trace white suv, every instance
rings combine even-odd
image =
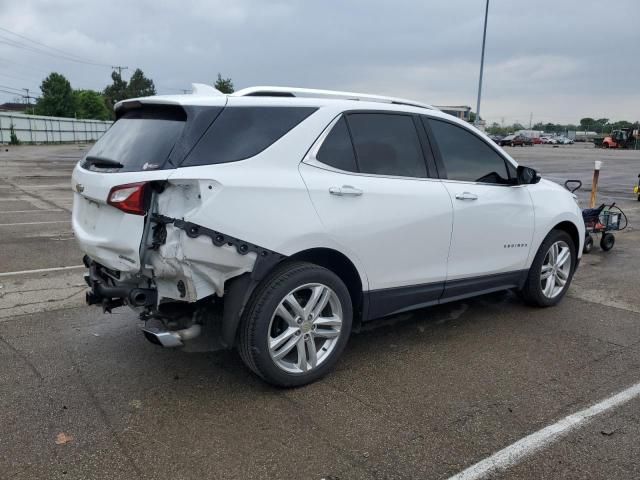
[[[87,303],[101,305],[107,311],[125,304],[139,312],[147,339],[157,344],[196,350],[237,347],[246,365],[269,383],[284,386],[302,385],[318,378],[334,367],[353,329],[373,319],[503,289],[519,288],[528,302],[542,307],[556,304],[565,295],[582,252],[585,230],[580,210],[568,191],[521,166],[477,129],[430,106],[406,100],[342,92],[257,86],[227,96],[205,85],[194,85],[194,95],[150,97],[124,101],[116,105],[117,120],[73,170],[73,228],[89,269]]]

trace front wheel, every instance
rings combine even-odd
[[[245,310],[240,326],[238,348],[243,361],[255,373],[271,384],[284,387],[300,386],[317,380],[332,369],[347,343],[352,323],[352,304],[348,289],[339,277],[329,270],[313,264],[302,262],[284,264],[266,278],[253,294]]]
[[[552,230],[542,243],[535,257],[530,269],[522,292],[526,302],[532,305],[543,307],[556,305],[566,293],[573,277],[577,257],[574,243],[569,234],[560,230]]]

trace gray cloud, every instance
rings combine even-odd
[[[72,0],[0,0],[0,26],[98,63],[142,68],[156,83],[161,93],[173,93],[193,82],[212,82],[218,71],[233,78],[236,87],[271,84],[364,91],[413,98],[435,104],[466,104],[475,107],[484,6],[483,0],[399,0],[394,2],[371,0],[309,2],[300,0],[260,1],[183,0],[179,2],[115,0],[107,2]],[[616,0],[609,2],[491,0],[482,113],[489,120],[527,123],[531,112],[535,121],[573,122],[586,115],[633,120],[640,118],[640,63],[634,60],[640,40],[640,4],[635,0]],[[84,65],[31,53],[0,43],[0,85],[36,88],[44,75],[53,69],[66,75],[75,87],[102,89],[109,81],[110,68]]]

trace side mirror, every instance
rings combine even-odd
[[[534,184],[538,183],[541,179],[536,170],[532,168],[523,166],[517,166],[517,181],[518,185]]]

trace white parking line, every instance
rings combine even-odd
[[[0,214],[9,214],[26,213],[30,213],[51,212],[56,212],[63,211],[63,209],[58,208],[55,208],[51,209],[42,209],[24,210],[2,211],[0,211]]]
[[[35,225],[46,224],[70,223],[70,220],[65,220],[61,221],[52,221],[32,222],[10,223],[0,223],[0,227],[11,226]]]
[[[4,277],[8,276],[28,274],[35,273],[42,273],[60,271],[76,269],[83,268],[87,268],[83,265],[76,265],[72,266],[58,267],[28,270],[7,272],[0,273],[0,277]]]
[[[561,436],[576,428],[594,417],[640,396],[640,382],[629,388],[586,409],[566,417],[554,424],[544,428],[516,442],[461,472],[449,478],[449,480],[478,480],[498,471],[505,470],[514,465],[524,458],[544,448],[556,440]]]

